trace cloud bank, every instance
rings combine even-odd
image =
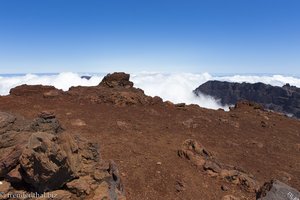
[[[146,95],[155,96],[159,96],[166,100],[176,103],[197,104],[202,107],[214,109],[222,108],[227,110],[229,106],[222,106],[218,101],[211,97],[205,95],[195,96],[192,91],[200,85],[209,80],[215,80],[235,82],[248,82],[250,83],[261,82],[275,86],[282,86],[287,83],[295,86],[300,87],[300,78],[289,76],[278,75],[266,76],[232,75],[234,76],[216,76],[206,73],[199,74],[183,73],[174,73],[170,74],[156,73],[145,73],[131,74],[131,81],[133,81],[135,86],[144,90]],[[66,91],[73,86],[97,86],[105,75],[97,74],[93,74],[89,80],[81,78],[81,74],[69,72],[53,75],[40,75],[30,74],[19,76],[0,76],[0,95],[8,95],[10,89],[22,84],[35,85],[39,84],[46,85],[52,85],[59,89]]]

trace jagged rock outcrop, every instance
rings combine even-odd
[[[43,112],[32,122],[8,113],[0,112],[0,180],[3,180],[1,186],[1,192],[0,199],[11,199],[13,195],[20,193],[29,197],[26,199],[41,199],[45,200],[52,199],[90,199],[94,200],[103,199],[125,199],[124,190],[116,164],[112,161],[106,161],[101,159],[99,151],[99,145],[78,136],[74,136],[69,132],[63,130],[60,125],[54,114],[50,112]]]
[[[64,132],[58,135],[50,134],[46,132],[37,132],[32,134],[25,149],[23,150],[22,154],[19,159],[20,165],[23,172],[22,177],[24,178],[25,182],[33,186],[35,191],[42,192],[49,191],[61,188],[64,184],[73,179],[78,177],[78,172],[80,168],[80,157],[78,149],[78,146],[75,141],[69,133]]]
[[[56,118],[55,114],[51,112],[47,111],[42,111],[38,116],[38,118],[34,119],[30,126],[31,129],[35,131],[41,131],[46,132],[58,133],[63,131],[63,129],[59,122]]]
[[[103,79],[99,85],[100,86],[109,87],[113,88],[114,87],[122,87],[129,88],[133,87],[133,84],[130,80],[129,82],[130,75],[123,72],[114,72],[116,73],[106,75]]]
[[[293,114],[295,117],[300,118],[300,88],[295,87],[288,84],[282,87],[278,87],[269,85],[262,83],[257,83],[253,84],[247,83],[237,83],[217,81],[209,81],[197,87],[194,91],[195,94],[203,93],[204,94],[209,95],[217,99],[220,99],[220,102],[224,105],[232,105],[236,104],[240,100],[246,100],[256,102],[263,105],[266,109],[275,110],[273,111],[289,114]]]
[[[243,190],[250,192],[256,192],[259,187],[259,183],[255,180],[253,176],[241,170],[236,167],[227,165],[219,162],[213,156],[209,151],[205,149],[205,147],[196,141],[191,139],[187,139],[182,145],[181,149],[178,150],[179,157],[189,159],[195,166],[200,167],[211,176],[220,178],[229,182],[233,184],[239,185]]]
[[[293,188],[277,180],[271,180],[271,181],[266,183],[262,186],[257,194],[257,199],[260,200],[299,200],[300,198],[300,192]]]
[[[74,98],[78,98],[87,100],[93,103],[104,103],[111,104],[119,106],[146,105],[160,104],[163,103],[162,99],[159,97],[154,97],[146,96],[143,90],[133,87],[133,83],[129,80],[131,75],[124,73],[114,73],[109,75],[105,76],[98,86],[92,87],[71,87],[67,94],[71,95]]]

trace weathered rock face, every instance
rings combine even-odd
[[[57,133],[58,133],[64,130],[63,129],[53,113],[52,112],[44,111],[45,112],[41,112],[35,120],[31,123],[30,128],[35,131],[39,131]]]
[[[124,106],[139,105],[145,105],[162,104],[163,102],[160,97],[154,97],[146,96],[143,90],[139,89],[133,87],[133,83],[128,79],[130,78],[129,74],[123,73],[115,73],[106,75],[99,85],[95,87],[71,87],[67,94],[71,95],[74,98],[84,99],[96,104],[101,103],[111,104],[122,107]]]
[[[60,188],[67,182],[77,177],[78,172],[80,168],[80,156],[78,151],[78,147],[75,141],[70,134],[64,132],[58,135],[50,134],[46,132],[37,132],[33,133],[29,139],[27,147],[23,151],[21,156],[19,159],[21,167],[24,173],[23,177],[26,182],[34,187],[36,191],[41,192],[49,191]]]
[[[253,101],[263,105],[267,109],[273,110],[277,112],[280,112],[289,114],[293,114],[295,117],[300,118],[300,88],[288,85],[288,84],[282,87],[277,87],[261,83],[249,84],[251,83],[236,83],[217,81],[208,81],[200,86],[194,90],[195,95],[196,94],[202,93],[213,97],[220,100],[223,105],[231,105],[235,104],[240,100],[244,100]]]
[[[63,130],[60,125],[54,114],[49,112],[43,112],[38,115],[38,118],[31,122],[7,113],[0,112],[0,180],[2,180],[2,188],[5,193],[0,199],[9,199],[9,193],[14,194],[22,193],[30,196],[31,191],[35,194],[48,194],[45,196],[36,196],[37,198],[27,198],[30,199],[88,199],[125,199],[124,191],[117,167],[113,161],[106,161],[101,159],[99,151],[99,145],[91,142],[81,137],[73,137],[71,133]]]
[[[257,194],[257,199],[260,200],[299,200],[300,198],[300,192],[293,188],[277,180],[273,180],[271,181],[266,183],[262,186]]]

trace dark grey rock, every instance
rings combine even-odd
[[[211,96],[217,99],[220,99],[221,104],[226,105],[232,105],[236,104],[239,100],[246,100],[255,102],[263,105],[267,109],[287,114],[291,114],[296,117],[300,119],[300,88],[287,84],[282,87],[273,86],[262,83],[256,83],[252,84],[248,83],[237,83],[217,81],[208,81],[200,86],[193,91],[197,95],[200,93]]]
[[[299,200],[300,198],[300,192],[293,188],[277,180],[273,180],[271,181],[266,183],[262,186],[257,194],[256,199],[259,200]]]
[[[63,129],[54,114],[50,112],[45,111],[41,113],[40,113],[36,119],[32,122],[30,127],[32,130],[37,132],[38,131],[47,132],[58,133],[62,131],[63,131]]]

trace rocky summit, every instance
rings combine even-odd
[[[261,83],[253,83],[255,84],[247,83],[237,83],[218,81],[209,81],[197,87],[194,91],[195,94],[202,93],[213,97],[220,100],[223,105],[232,105],[236,104],[239,100],[246,100],[255,102],[263,105],[267,109],[287,114],[290,114],[300,119],[300,88],[287,84],[282,87],[272,86],[267,84]]]
[[[129,74],[123,73],[113,73],[107,75],[99,85],[91,87],[73,87],[65,92],[49,86],[38,86],[23,85],[12,89],[9,95],[0,97],[0,199],[25,199],[56,200],[73,199],[99,200],[108,199],[119,200],[123,199],[136,200],[146,199],[155,200],[165,199],[176,200],[244,200],[299,199],[300,181],[300,121],[275,112],[268,111],[259,104],[246,101],[238,101],[230,111],[204,109],[197,105],[175,104],[157,97],[151,97],[144,94],[143,90],[134,87]],[[297,91],[294,87],[286,86],[289,90]],[[290,97],[298,93],[289,92]]]

